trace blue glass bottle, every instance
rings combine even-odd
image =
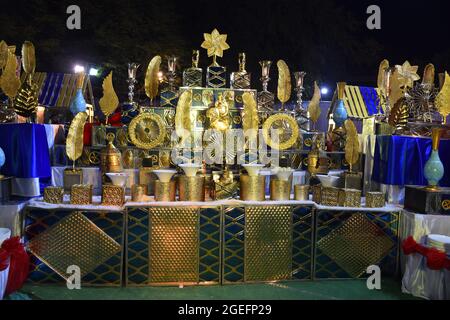
[[[85,112],[87,107],[86,102],[84,98],[83,93],[84,77],[85,77],[84,73],[81,73],[78,78],[77,83],[77,90],[75,95],[70,103],[69,108],[72,113],[74,116],[80,112]]]
[[[333,115],[333,119],[336,125],[336,128],[342,127],[345,121],[348,117],[347,109],[346,108],[344,102],[345,89],[346,83],[344,82],[339,82],[337,85],[338,93],[338,97],[337,104],[334,111]]]

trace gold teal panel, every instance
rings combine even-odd
[[[292,267],[292,209],[288,206],[254,206],[246,208],[245,241],[245,270],[244,274],[245,281],[265,281],[286,280],[291,279]]]
[[[150,209],[150,236],[149,240],[150,254],[149,273],[150,283],[176,283],[185,282],[190,283],[199,281],[199,269],[198,208],[180,207],[156,207]]]
[[[30,240],[28,244],[28,248],[35,256],[46,264],[53,270],[65,279],[70,275],[66,273],[68,266],[75,265],[80,266],[81,277],[83,277],[96,269],[95,268],[121,251],[121,245],[114,240],[80,212],[74,212],[54,225]]]
[[[363,214],[357,213],[351,215],[348,219],[325,236],[317,241],[317,248],[353,278],[358,278],[364,275],[368,266],[378,264],[393,248],[396,244],[391,237],[370,220]],[[340,216],[336,213],[336,217]]]

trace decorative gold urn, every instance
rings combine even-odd
[[[114,137],[108,135],[107,139],[109,144],[103,149],[102,149],[100,154],[101,160],[101,173],[118,173],[123,172],[122,157],[121,152],[112,144]]]

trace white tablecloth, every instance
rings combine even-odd
[[[21,222],[20,213],[25,207],[28,201],[23,202],[12,202],[8,204],[0,205],[0,228],[7,228],[11,230],[13,236],[21,236]]]
[[[434,271],[427,268],[425,258],[418,254],[412,254],[408,256],[401,254],[402,266],[403,273],[402,288],[403,292],[411,294],[415,296],[427,299],[450,299],[450,271],[446,270]],[[450,216],[426,215],[412,213],[405,210],[402,213],[402,217],[400,235],[400,240],[404,241],[407,237],[412,236],[416,242],[426,244],[426,236],[429,234],[440,234],[450,236]],[[450,255],[450,251],[446,253]]]

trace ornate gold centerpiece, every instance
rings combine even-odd
[[[100,153],[101,161],[100,165],[101,167],[101,172],[105,174],[108,173],[118,173],[123,172],[122,157],[121,153],[113,144],[114,138],[111,134],[107,136],[108,144]]]

